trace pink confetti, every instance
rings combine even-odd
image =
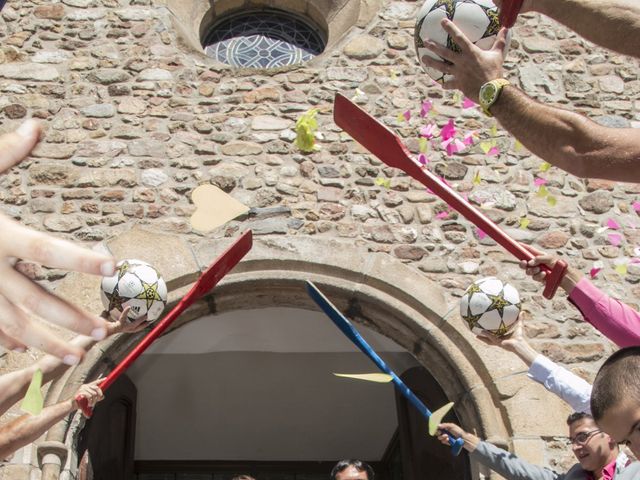
[[[479,239],[481,240],[487,237],[487,234],[479,228],[476,228],[476,233]]]
[[[456,153],[461,152],[465,150],[465,144],[458,139],[454,138],[449,139],[442,142],[442,148],[446,150],[447,154],[450,156]]]
[[[420,129],[420,136],[429,139],[433,137],[433,136],[437,134],[437,128],[435,124],[430,124],[426,126],[425,126]]]
[[[490,156],[497,156],[500,154],[500,150],[496,147],[492,147],[488,152],[487,155]]]
[[[547,180],[543,178],[538,177],[534,179],[534,185],[539,187],[540,186],[545,185],[547,182]]]
[[[450,119],[448,123],[442,129],[440,133],[442,140],[445,141],[455,136],[456,132],[453,119]]]
[[[635,201],[632,203],[632,207],[635,211],[640,213],[640,201]]]
[[[477,132],[475,131],[471,131],[464,136],[463,143],[467,146],[473,145],[475,141],[475,137],[477,136]]]
[[[469,201],[468,194],[465,192],[464,191],[461,195],[464,199],[464,200],[468,202]]]
[[[591,269],[589,273],[591,278],[595,278],[602,269],[600,268],[595,268],[595,267]]]
[[[608,236],[609,242],[614,246],[618,246],[620,245],[622,241],[622,237],[620,234],[614,233],[609,233]]]
[[[630,264],[639,264],[640,262],[640,258],[633,258],[630,260]]]
[[[465,97],[462,104],[462,108],[465,109],[473,108],[477,106],[477,104],[469,98]]]
[[[408,110],[404,112],[403,115],[406,121],[409,121],[411,118],[411,112]]]
[[[606,226],[613,230],[617,230],[621,227],[620,226],[616,221],[612,219],[608,219],[607,223],[606,221]]]
[[[443,212],[439,212],[436,216],[437,219],[445,219],[449,216],[449,212],[447,211],[441,211]]]
[[[420,154],[418,158],[418,162],[422,165],[426,165],[429,163],[429,159],[423,154]]]
[[[441,175],[439,178],[441,182],[448,186],[450,186],[449,182],[443,177]]]
[[[424,117],[428,115],[428,114],[431,110],[433,106],[432,102],[428,100],[422,103],[421,111],[420,113],[421,117]]]

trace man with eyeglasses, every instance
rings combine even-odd
[[[605,433],[600,430],[591,416],[587,413],[575,412],[568,417],[569,435],[572,450],[578,462],[565,473],[559,473],[546,468],[530,464],[511,453],[487,442],[451,423],[444,423],[439,427],[464,440],[464,447],[469,453],[471,459],[491,469],[508,480],[626,480],[637,479],[640,474],[637,463],[633,464],[624,452],[620,451],[617,444]],[[444,433],[437,438],[448,446],[448,435]]]

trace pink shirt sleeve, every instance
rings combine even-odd
[[[621,347],[640,346],[640,313],[623,303],[610,297],[601,291],[586,278],[582,278],[569,295],[569,299],[580,311],[586,320],[607,337]]]

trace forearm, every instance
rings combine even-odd
[[[492,113],[505,129],[515,136],[523,145],[540,158],[578,177],[602,178],[619,181],[632,182],[640,182],[640,134],[636,129],[615,129],[603,127],[578,114],[558,108],[544,105],[535,101],[514,86],[506,86],[498,100],[491,108]]]
[[[640,3],[636,0],[532,0],[531,7],[535,10],[563,24],[588,40],[607,48],[629,56],[640,57]]]
[[[6,458],[17,450],[34,441],[50,428],[74,410],[75,404],[70,400],[46,407],[38,416],[24,415],[8,423],[0,428],[0,459]]]
[[[535,350],[524,340],[520,340],[513,345],[511,349],[518,357],[522,359],[525,364],[526,364],[529,368],[539,353]]]

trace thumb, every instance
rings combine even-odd
[[[0,136],[0,173],[8,169],[28,156],[35,146],[39,139],[42,131],[39,123],[32,119],[30,119],[25,122],[14,132]]]
[[[504,55],[507,45],[507,34],[508,30],[505,28],[501,28],[498,33],[492,47],[492,50],[496,51]]]

